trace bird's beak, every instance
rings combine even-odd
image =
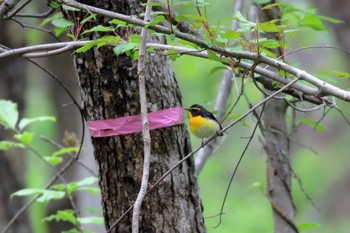
[[[184,110],[189,111],[190,111],[188,108],[184,108]]]

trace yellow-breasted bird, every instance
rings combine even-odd
[[[204,138],[208,138],[223,128],[222,127],[221,125],[212,113],[207,110],[202,106],[197,104],[192,105],[192,106],[185,110],[189,111],[190,121],[190,128],[192,133],[199,138],[204,139]]]

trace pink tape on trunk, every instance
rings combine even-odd
[[[133,116],[121,117],[119,118],[102,120],[88,121],[87,124],[90,131],[91,137],[104,137],[122,135],[134,133],[142,132],[142,128],[141,115],[137,115]],[[184,116],[182,107],[176,107],[154,112],[149,112],[148,115],[149,126],[150,130],[167,127],[184,123]]]

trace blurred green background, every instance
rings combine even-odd
[[[293,178],[293,196],[296,209],[296,223],[306,229],[302,232],[335,233],[349,232],[350,224],[348,220],[350,216],[350,174],[348,166],[350,161],[348,144],[350,137],[350,127],[336,110],[332,110],[321,122],[327,129],[325,132],[315,132],[311,126],[303,125],[293,137],[297,142],[291,142],[291,151],[293,168],[302,183],[302,189],[297,180]],[[240,233],[273,232],[273,222],[271,208],[265,195],[266,175],[265,171],[266,167],[265,155],[261,143],[262,137],[260,133],[255,136],[239,168],[227,197],[221,224],[217,227],[219,220],[218,216],[230,177],[247,141],[246,137],[250,136],[256,121],[248,117],[245,124],[241,123],[236,125],[229,130],[223,144],[208,161],[199,176],[200,191],[204,207],[204,213],[208,233]],[[214,109],[216,96],[223,74],[222,70],[208,76],[213,67],[220,66],[219,63],[182,55],[173,65],[183,94],[183,104],[187,107],[195,103],[204,104],[210,111]],[[336,50],[326,49],[309,49],[294,54],[287,58],[299,67],[313,74],[329,70],[340,70],[349,72],[349,56]],[[329,32],[320,32],[305,28],[294,34],[286,37],[286,41],[293,49],[309,45],[327,44],[341,47],[345,45],[338,42],[335,35],[333,25],[325,25],[330,27]],[[234,1],[211,1],[207,9],[207,17],[211,25],[216,25],[220,19],[232,16]],[[254,84],[248,81],[245,87],[251,101],[255,103],[260,100],[262,96],[255,88]],[[237,115],[241,115],[249,109],[243,97],[231,118],[225,121],[224,126]],[[291,3],[306,9],[318,7],[311,1],[292,1]],[[302,113],[297,114],[299,119],[307,117],[317,121],[322,117],[323,109],[308,116]],[[349,90],[349,80],[333,79],[331,83]],[[348,104],[338,100],[338,105],[346,116],[350,115]],[[197,148],[200,144],[200,140],[192,135],[192,147]],[[238,95],[234,88],[229,102],[231,107]],[[318,209],[313,206],[304,193],[310,196]],[[348,24],[344,30],[349,30]],[[316,153],[306,147],[311,147]],[[248,14],[246,9],[243,14]],[[224,26],[229,27],[229,22]],[[321,5],[327,3],[317,3]]]
[[[293,137],[299,143],[291,142],[291,150],[293,169],[302,182],[302,189],[297,179],[293,179],[293,194],[296,210],[296,220],[298,225],[311,226],[304,232],[330,233],[345,233],[350,229],[350,172],[348,168],[350,163],[348,143],[350,138],[350,127],[336,110],[331,110],[321,122],[328,129],[324,132],[316,132],[312,127],[303,125]],[[199,186],[204,208],[204,215],[208,233],[240,233],[273,232],[272,214],[268,199],[265,195],[266,169],[265,155],[261,143],[262,137],[259,131],[255,136],[239,168],[228,195],[221,224],[216,228],[219,221],[218,216],[230,177],[254,127],[255,120],[249,117],[244,121],[234,126],[227,133],[221,146],[209,160],[199,176]],[[213,68],[222,64],[188,56],[180,56],[173,65],[183,97],[183,105],[187,107],[195,103],[202,104],[210,110],[214,108],[216,95],[222,78],[222,69],[208,76]],[[61,107],[70,99],[66,96],[55,95],[54,99],[44,98],[49,90],[59,88],[47,80],[46,75],[31,66],[28,66],[28,84],[26,88],[26,116],[58,115],[58,122],[67,117],[69,125],[59,126],[55,129],[49,125],[33,129],[46,135],[54,135],[61,139],[65,130],[77,125],[78,119],[69,119],[70,114],[66,112],[68,107]],[[294,64],[311,73],[333,70],[341,70],[349,72],[349,57],[336,50],[318,48],[299,52],[288,57]],[[336,35],[340,29],[328,24],[330,28],[329,32],[317,32],[310,29],[304,29],[286,38],[292,49],[317,44],[329,44],[348,49]],[[210,0],[205,12],[211,25],[217,25],[220,19],[232,17],[234,1],[218,0]],[[51,175],[44,176],[41,173],[48,168],[40,165],[36,156],[29,156],[26,165],[27,178],[25,182],[29,187],[42,187]],[[48,213],[38,204],[31,211],[33,232],[49,232],[47,226],[39,220]],[[251,101],[256,104],[263,97],[251,82],[247,81],[245,89]],[[248,106],[243,97],[235,111],[226,121],[223,126],[248,110]],[[309,1],[290,1],[302,8],[317,7],[323,8],[327,1]],[[41,33],[30,33],[27,37],[28,44],[36,44],[46,39]],[[338,105],[346,116],[350,116],[349,104],[338,100]],[[334,79],[334,84],[349,90],[349,80]],[[307,116],[317,121],[322,118],[323,110]],[[63,67],[67,67],[74,73],[72,64],[56,68],[55,73],[60,77]],[[231,107],[238,95],[234,87],[229,103]],[[194,13],[194,11],[181,7],[173,8],[182,13]],[[200,145],[200,140],[191,136],[193,149]],[[36,144],[43,152],[52,150],[45,145]],[[318,211],[307,198],[304,192],[308,194],[319,209]],[[331,17],[349,17],[342,15],[339,7],[339,12]],[[227,21],[219,26],[229,28],[231,23]],[[304,113],[298,113],[298,119],[306,117]],[[248,1],[242,14],[247,15]],[[70,88],[78,87],[75,79],[73,83]],[[88,156],[92,157],[92,151],[87,150]],[[59,63],[67,59],[58,57]],[[349,23],[343,30],[349,30]],[[326,10],[320,13],[327,15]],[[307,147],[312,147],[315,153]],[[52,105],[58,106],[53,110]],[[12,26],[19,30],[19,26]]]

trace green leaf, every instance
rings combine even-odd
[[[320,123],[314,121],[314,120],[308,118],[304,118],[299,121],[300,123],[308,125],[312,127],[317,131],[319,132],[323,132],[327,131],[327,128],[323,125]]]
[[[319,16],[321,20],[336,24],[342,24],[345,22],[342,20],[336,19],[331,17],[323,16]]]
[[[209,50],[208,51],[208,59],[211,60],[225,63],[228,61],[224,58],[222,58],[217,55],[213,52]]]
[[[96,45],[96,42],[94,41],[90,42],[89,42],[85,44],[85,45],[80,48],[74,51],[77,53],[81,53],[85,52],[89,50]]]
[[[43,27],[44,26],[50,22],[54,19],[63,18],[63,16],[61,12],[59,12],[50,17],[45,18],[40,24],[39,27]]]
[[[96,14],[91,13],[91,15],[90,15],[86,18],[80,22],[80,24],[84,24],[92,19],[96,20]]]
[[[20,141],[25,145],[29,145],[33,139],[34,135],[35,134],[25,131],[23,133],[14,135],[15,138]]]
[[[18,120],[18,115],[17,104],[7,100],[0,100],[0,125],[2,125],[6,128],[13,129],[15,129],[15,126]]]
[[[190,21],[192,18],[192,20],[196,20],[202,22],[202,23],[207,21],[207,19],[205,17],[196,15],[185,14],[183,15],[177,15],[175,18],[175,19],[177,22],[184,21]]]
[[[52,8],[56,9],[62,5],[62,2],[54,1],[48,1],[49,6]]]
[[[78,222],[81,224],[93,224],[102,225],[104,222],[104,218],[102,217],[79,217],[81,218],[77,218]]]
[[[46,156],[42,157],[49,163],[53,166],[55,166],[63,162],[63,158],[59,157],[55,157]]]
[[[118,56],[119,55],[126,52],[127,51],[128,51],[132,50],[138,46],[138,43],[129,43],[125,44],[122,44],[118,45],[115,47],[113,49],[114,54]]]
[[[96,42],[98,48],[107,44],[118,44],[120,42],[121,38],[116,36],[108,35],[97,39]]]
[[[282,4],[282,2],[278,2],[270,4],[269,4],[261,8],[261,10],[268,10],[273,8]],[[268,2],[270,2],[269,0]]]
[[[134,34],[129,37],[130,42],[139,44],[141,40],[141,35],[139,34]]]
[[[271,21],[260,23],[258,25],[261,30],[265,32],[278,32],[282,31],[282,28],[279,26],[275,24],[280,20],[271,20]]]
[[[254,0],[252,1],[256,4],[265,4],[270,2],[270,0]]]
[[[230,30],[228,30],[220,35],[221,37],[222,38],[232,40],[239,38],[241,34],[242,33]]]
[[[342,71],[332,70],[334,71],[328,71],[320,72],[320,74],[333,75],[335,75],[335,77],[340,78],[350,78],[350,73]]]
[[[77,219],[75,215],[75,211],[71,209],[67,209],[65,210],[58,210],[57,213],[44,218],[42,221],[52,221],[54,220],[58,222],[59,221],[66,221],[71,223],[75,225],[77,224]]]
[[[298,228],[300,232],[303,231],[311,229],[320,228],[321,226],[320,224],[311,222],[309,223],[305,223],[299,224],[297,228]]]
[[[257,24],[248,20],[239,12],[238,11],[235,17],[238,21],[238,23],[240,27],[237,31],[240,32],[249,32],[255,30]]]
[[[50,156],[55,157],[56,157],[61,155],[74,152],[78,152],[79,151],[79,147],[65,147],[67,148],[63,148],[56,151]]]
[[[103,25],[98,25],[90,29],[86,30],[82,33],[82,35],[87,33],[96,32],[105,32],[114,31],[114,28],[110,27],[102,26]]]
[[[67,28],[67,27],[75,25],[74,24],[74,23],[66,19],[62,18],[58,18],[54,19],[50,22],[56,27],[63,28]]]
[[[92,193],[98,193],[101,191],[99,190],[97,191],[95,187],[88,187],[86,186],[91,185],[98,181],[96,177],[88,177],[79,181],[67,183],[68,184],[57,184],[52,186],[52,188],[61,191],[66,190],[69,195],[78,190],[86,190]]]
[[[95,177],[87,177],[77,182],[76,183],[78,187],[86,186],[87,185],[91,185],[97,182],[99,180]]]
[[[259,182],[255,182],[249,187],[252,188],[259,190],[264,196],[266,193],[266,179],[262,180],[264,181]]]
[[[116,19],[114,19],[108,22],[111,24],[113,24],[122,26],[126,26],[126,22]]]
[[[258,44],[263,47],[266,48],[270,49],[274,49],[279,47],[281,46],[281,42],[277,40],[271,39],[262,39],[264,40],[260,40]]]
[[[14,148],[25,148],[25,146],[21,143],[17,143],[10,141],[0,141],[0,151],[4,151]]]
[[[53,33],[57,36],[59,36],[63,33],[67,31],[67,28],[63,27],[56,27],[53,29]]]
[[[327,28],[323,26],[323,24],[319,16],[318,15],[308,14],[302,18],[302,19],[300,23],[301,26],[309,27],[317,31],[327,31]]]
[[[164,54],[168,56],[172,61],[174,61],[178,58],[180,57],[179,51],[174,49],[171,49],[164,51]]]
[[[174,6],[178,6],[193,7],[199,7],[201,8],[207,5],[210,5],[206,2],[200,1],[197,2],[193,1],[175,1],[173,2]]]
[[[109,44],[118,44],[121,39],[120,37],[109,35],[107,35],[87,43],[83,46],[75,51],[76,53],[80,53],[85,52],[89,50],[95,46],[100,47]]]
[[[220,70],[225,70],[228,68],[225,66],[217,66],[213,67],[210,71],[209,70],[208,77],[212,75],[214,73]]]
[[[75,190],[80,191],[86,191],[90,193],[91,194],[95,194],[93,195],[99,194],[101,193],[101,189],[100,188],[92,187],[80,187]]]
[[[12,198],[15,196],[23,196],[40,195],[40,196],[37,200],[37,201],[42,203],[46,203],[51,200],[56,200],[61,199],[65,196],[65,192],[61,191],[50,190],[46,189],[39,189],[29,188],[27,189],[23,189],[16,192],[11,195],[11,199]]]
[[[213,41],[209,38],[205,38],[203,41],[205,45],[209,48],[215,45]]]
[[[67,11],[81,11],[81,9],[70,6],[64,5],[62,5],[62,8]]]
[[[19,129],[22,130],[29,125],[33,123],[40,122],[48,122],[46,121],[52,122],[56,122],[56,118],[52,116],[39,116],[41,117],[29,118],[23,118],[19,123]]]
[[[153,19],[150,23],[145,26],[148,27],[156,25],[164,20],[166,18],[162,15],[159,15]]]

